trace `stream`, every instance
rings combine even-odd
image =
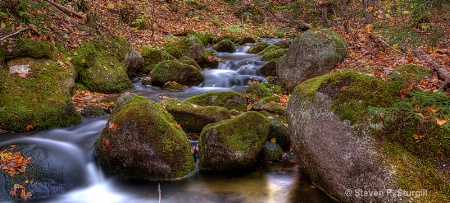
[[[194,176],[181,181],[165,182],[157,182],[122,180],[103,176],[101,170],[95,163],[93,156],[93,147],[96,140],[107,123],[108,116],[93,118],[83,118],[82,123],[75,126],[55,129],[23,133],[0,135],[0,148],[13,144],[30,143],[56,151],[67,159],[80,166],[79,173],[85,175],[85,184],[64,194],[45,200],[35,200],[27,202],[70,203],[86,203],[90,202],[113,203],[155,202],[174,203],[180,202],[193,203],[211,203],[215,202],[246,203],[325,202],[333,202],[317,188],[316,189],[295,163],[286,162],[259,164],[247,172],[236,174],[215,174],[199,172]],[[202,93],[233,91],[244,93],[249,81],[264,81],[265,77],[258,74],[258,70],[266,63],[259,60],[262,56],[244,53],[250,46],[238,46],[236,53],[217,53],[217,57],[221,59],[218,69],[203,70],[205,79],[202,84],[179,91],[162,90],[158,87],[141,84],[142,77],[133,79],[134,93],[158,101],[161,95],[182,99]]]

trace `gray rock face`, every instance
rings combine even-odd
[[[330,195],[344,202],[394,202],[402,200],[391,195],[377,196],[358,196],[354,193],[359,189],[363,191],[382,191],[386,192],[390,189],[394,190],[399,188],[395,183],[396,177],[383,162],[383,156],[376,151],[375,141],[370,137],[363,135],[358,135],[354,127],[347,121],[340,120],[339,116],[329,109],[331,102],[330,98],[326,95],[318,92],[313,100],[308,99],[300,94],[295,90],[288,104],[287,115],[291,136],[290,138],[295,151],[299,156],[300,162],[315,183],[319,185]],[[346,191],[354,192],[350,195],[346,194]]]
[[[162,62],[158,63],[151,72],[152,80],[152,84],[158,86],[162,86],[168,82],[174,81],[182,85],[190,86],[199,84],[203,81],[204,77],[200,70],[191,65],[184,64],[179,62],[167,60]]]
[[[200,150],[199,169],[201,170],[224,171],[234,171],[246,169],[254,164],[258,155],[263,148],[269,134],[270,126],[268,119],[256,112],[247,112],[234,118],[210,124],[204,128],[200,136],[199,143]]]
[[[307,31],[294,41],[285,55],[281,57],[277,65],[277,77],[282,87],[291,92],[295,86],[307,79],[327,73],[334,68],[336,64],[344,60],[347,50],[347,43],[341,35],[329,29],[323,29],[325,30],[313,31]]]

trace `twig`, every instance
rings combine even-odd
[[[10,37],[12,37],[21,33],[22,32],[30,29],[28,26],[27,28],[23,28],[13,33],[7,35],[1,38],[0,37],[0,41],[2,41]]]
[[[400,54],[405,55],[405,53],[402,53],[404,52],[398,50],[391,46],[386,42],[381,39],[377,36],[375,34],[371,33],[370,36],[370,38],[374,39],[388,47]]]
[[[436,63],[436,62],[429,58],[419,50],[412,50],[413,55],[417,57],[421,60],[423,60],[430,64],[433,69],[437,72],[439,77],[444,80],[444,82],[441,86],[440,89],[443,90],[447,88],[448,84],[450,84],[450,73],[442,66]]]
[[[63,6],[55,2],[48,0],[46,1],[56,7],[62,11],[64,11],[64,12],[72,14],[80,18],[86,19],[86,16],[75,12],[70,9]]]

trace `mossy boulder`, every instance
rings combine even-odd
[[[334,68],[336,64],[344,60],[345,59],[348,45],[344,37],[343,37],[338,33],[329,29],[323,29],[315,31],[309,30],[304,33],[293,42],[286,54],[279,61],[277,65],[277,76],[281,86],[291,93],[294,87],[307,79],[325,74]]]
[[[255,44],[245,53],[253,54],[257,54],[262,51],[269,46],[269,44],[265,42],[259,42]]]
[[[229,110],[235,109],[239,111],[245,111],[246,109],[246,104],[247,104],[245,96],[239,93],[235,92],[208,92],[210,93],[205,93],[190,97],[186,99],[186,102],[188,102],[199,105],[204,106],[221,106],[226,108]]]
[[[263,83],[253,83],[248,86],[246,90],[246,95],[248,102],[253,103],[260,99],[261,98],[265,97],[272,96],[275,94],[281,94],[284,92],[283,91],[280,86],[279,86],[265,82],[261,82]]]
[[[53,44],[49,42],[45,41],[34,40],[29,38],[24,37],[20,37],[15,43],[11,50],[8,47],[8,43],[3,43],[0,47],[0,57],[3,61],[3,59],[10,59],[18,57],[31,57],[37,59],[45,58],[46,59],[51,59],[56,56],[57,50]]]
[[[268,141],[266,141],[264,147],[261,151],[258,157],[259,160],[264,162],[271,161],[277,161],[281,160],[283,151],[282,152],[282,148],[276,143]]]
[[[285,55],[287,51],[286,49],[277,49],[267,52],[264,53],[261,59],[263,61],[278,61],[281,57]]]
[[[63,59],[59,63],[55,61],[43,59],[36,60],[28,57],[12,59],[3,67],[1,68],[0,75],[1,86],[0,91],[0,129],[10,131],[21,132],[32,126],[34,130],[68,126],[81,122],[81,115],[76,110],[71,101],[71,93],[75,84],[75,72],[73,67],[70,62]]]
[[[164,89],[172,90],[176,91],[180,91],[184,88],[186,87],[180,84],[175,81],[168,81],[170,82],[166,82],[162,87]],[[144,82],[143,84],[145,85]]]
[[[218,122],[229,118],[231,114],[226,108],[217,106],[200,106],[176,99],[167,99],[161,102],[161,103],[165,108],[175,119],[181,126],[185,132],[192,133],[201,133],[202,129],[208,124]]]
[[[158,63],[151,72],[152,84],[156,86],[162,86],[166,83],[170,81],[174,81],[182,85],[191,86],[200,84],[203,81],[204,77],[200,70],[191,65],[184,64],[179,62],[169,60]]]
[[[446,130],[437,124],[424,124],[425,120],[413,118],[417,114],[416,110],[425,115],[427,106],[434,104],[436,109],[446,101],[438,99],[428,104],[416,101],[426,101],[433,97],[445,98],[438,95],[427,95],[425,99],[413,92],[406,93],[413,98],[401,99],[399,93],[403,86],[399,81],[393,80],[386,82],[376,78],[349,71],[334,73],[306,80],[295,88],[289,101],[287,115],[291,135],[290,139],[295,152],[299,155],[300,162],[315,184],[319,185],[325,192],[343,202],[406,202],[410,201],[431,202],[439,202],[447,200],[450,189],[446,169],[442,168],[443,160],[449,160],[448,148],[441,134]],[[419,196],[396,196],[392,195],[364,196],[346,195],[345,190],[355,192],[359,189],[366,191],[404,191],[413,191],[426,190],[433,194]],[[416,130],[428,131],[425,136]],[[411,109],[409,114],[405,114],[407,109]]]
[[[266,76],[276,76],[276,71],[277,61],[275,60],[270,60],[269,62],[265,64],[260,68],[258,72],[263,75]]]
[[[268,119],[256,112],[246,112],[234,118],[207,125],[203,130],[200,136],[199,143],[200,152],[199,165],[199,170],[226,171],[236,171],[246,169],[254,164],[258,155],[263,148],[269,132],[270,128]]]
[[[290,132],[288,128],[287,120],[286,116],[281,115],[264,111],[259,111],[259,113],[260,113],[268,118],[270,122],[270,131],[268,139],[268,141],[271,141],[273,137],[274,138],[277,144],[281,146],[283,150],[289,151],[290,149]]]
[[[191,65],[195,67],[200,70],[202,69],[194,60],[186,56],[184,56],[180,58],[179,61],[181,63],[188,64],[186,65]]]
[[[287,49],[291,46],[292,42],[289,40],[283,40],[279,41],[273,44],[274,45],[279,47],[283,49]]]
[[[164,45],[164,50],[171,55],[177,58],[178,59],[182,57],[182,56],[186,56],[192,58],[194,61],[202,66],[203,64],[207,62],[208,56],[208,54],[204,45],[200,39],[197,36],[193,35],[188,35],[187,37],[183,37],[174,42]]]
[[[275,45],[270,45],[266,47],[261,51],[257,53],[260,55],[263,55],[270,52],[280,49],[280,47]]]
[[[190,144],[186,134],[181,128],[177,127],[177,123],[174,119],[160,104],[156,103],[149,99],[128,93],[124,93],[118,100],[113,112],[109,118],[106,126],[95,144],[94,153],[97,161],[100,165],[106,175],[126,179],[130,178],[135,179],[156,180],[160,181],[181,179],[190,176],[194,173],[195,169],[194,161],[191,152]]]
[[[71,53],[73,57],[73,63],[78,74],[77,82],[84,84],[92,91],[106,93],[118,93],[126,91],[132,87],[131,81],[128,77],[126,68],[118,59],[119,55],[114,56],[108,54],[107,46],[100,42],[95,43],[85,43],[80,47],[76,49]]]
[[[131,51],[131,52],[126,54],[125,59],[123,62],[124,65],[126,69],[127,75],[130,77],[134,77],[141,73],[139,70],[143,66],[144,62],[144,60],[140,53],[136,51]]]
[[[29,144],[31,140],[22,139],[12,143],[17,146],[11,150],[7,144],[0,145],[0,149],[4,154],[13,153],[17,153],[24,158],[29,158],[29,163],[25,165],[26,170],[12,177],[4,171],[0,172],[0,201],[5,202],[20,202],[24,200],[20,198],[21,193],[21,189],[15,189],[17,196],[12,196],[9,191],[14,191],[14,185],[17,184],[24,186],[26,192],[31,192],[31,197],[27,200],[40,200],[60,195],[73,189],[87,185],[86,176],[88,175],[83,160],[78,155],[83,152],[77,151],[72,147],[64,146],[48,142],[44,145],[34,144]]]
[[[159,50],[151,47],[149,46],[142,46],[141,49],[141,54],[144,60],[144,63],[139,72],[146,74],[149,74],[156,64],[163,61],[171,59],[170,58],[170,56],[164,51]]]
[[[254,110],[263,111],[263,110],[281,115],[286,115],[286,107],[285,107],[280,104],[279,105],[280,99],[278,96],[271,96],[269,97],[265,97],[256,102],[252,105],[252,107]]]
[[[217,43],[213,46],[213,49],[219,52],[227,52],[232,53],[236,51],[236,49],[232,41],[230,40],[223,40]]]
[[[82,112],[80,112],[83,117],[97,117],[101,116],[106,115],[106,113],[101,107],[95,106],[87,106],[80,111]]]

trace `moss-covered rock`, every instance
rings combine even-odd
[[[235,171],[245,169],[253,165],[258,155],[263,148],[269,132],[270,127],[268,119],[256,112],[247,112],[234,118],[207,125],[203,130],[200,136],[199,143],[200,150],[199,167],[200,170],[226,171]]]
[[[290,133],[288,127],[287,120],[286,116],[265,111],[259,111],[259,114],[260,113],[268,118],[270,122],[270,132],[269,134],[268,141],[272,141],[272,138],[274,138],[276,143],[281,146],[283,150],[288,151],[290,150],[290,137],[289,139]]]
[[[190,144],[186,134],[178,125],[172,116],[160,105],[146,98],[134,95],[130,93],[124,93],[118,100],[116,106],[107,123],[102,133],[96,142],[94,152],[96,159],[106,175],[126,179],[131,178],[135,179],[156,180],[162,181],[179,179],[192,175],[195,170],[194,161],[190,149]]]
[[[392,80],[386,82],[379,79],[353,72],[343,72],[330,74],[307,80],[295,88],[288,105],[288,119],[292,144],[307,172],[315,183],[321,186],[329,194],[342,201],[358,202],[373,201],[387,202],[392,201],[402,201],[439,202],[449,200],[448,168],[442,167],[444,162],[448,163],[450,159],[449,149],[450,143],[442,136],[449,133],[447,126],[439,126],[433,116],[439,114],[441,119],[449,119],[445,112],[450,111],[446,108],[442,108],[450,103],[450,99],[443,94],[430,92],[426,93],[415,91],[405,93],[408,96],[401,100],[399,92],[405,82],[402,76],[397,76]],[[387,188],[394,190],[409,191],[428,190],[433,194],[418,196],[377,196],[356,197],[347,195],[343,192],[347,189],[355,190],[361,188],[370,191],[383,191]],[[427,112],[429,108],[440,109],[433,113]]]
[[[195,67],[200,70],[201,70],[201,67],[192,59],[186,56],[184,56],[180,58],[179,61],[181,63],[188,64],[186,65],[191,65]]]
[[[142,46],[141,49],[141,54],[144,60],[144,63],[142,67],[139,71],[140,72],[145,74],[149,74],[152,69],[160,62],[171,59],[170,58],[170,57],[166,52],[155,49],[149,46]]]
[[[273,60],[270,60],[269,62],[262,66],[258,72],[263,75],[266,76],[276,76],[276,71],[277,61]]]
[[[257,54],[262,51],[269,46],[269,44],[265,42],[260,42],[255,44],[245,53],[253,54]]]
[[[299,38],[295,39],[285,55],[280,59],[277,65],[277,76],[281,86],[291,93],[294,87],[307,79],[325,74],[334,68],[336,64],[344,60],[347,50],[348,45],[344,37],[343,37],[338,33],[329,29],[323,29],[314,31],[309,30],[302,34]]]
[[[264,147],[261,151],[258,157],[259,160],[264,162],[271,161],[277,161],[281,160],[282,154],[283,153],[282,149],[278,144],[268,141],[266,141]]]
[[[260,111],[264,110],[269,112],[276,113],[280,115],[286,115],[286,107],[285,107],[280,104],[279,105],[280,99],[278,96],[268,96],[270,97],[265,97],[256,102],[252,105],[252,109]]]
[[[278,61],[281,57],[285,55],[287,51],[286,49],[277,49],[272,51],[266,52],[264,53],[261,59],[263,61]]]
[[[190,97],[186,99],[186,102],[188,102],[199,105],[204,106],[221,106],[226,108],[229,110],[235,109],[239,111],[245,111],[246,109],[246,104],[247,104],[245,96],[239,93],[235,92],[208,92],[210,93],[205,93]]]
[[[270,45],[266,47],[261,51],[256,54],[263,55],[270,52],[277,50],[281,49],[280,48],[279,46],[274,45]]]
[[[279,41],[273,44],[274,45],[279,47],[283,49],[288,49],[292,43],[290,40],[282,40],[280,41]]]
[[[106,50],[107,46],[100,42],[96,43],[85,43],[80,47],[76,49],[72,52],[73,60],[72,62],[74,65],[78,74],[77,82],[85,84],[91,91],[106,93],[118,93],[123,92],[132,87],[131,81],[129,80],[126,69],[122,63],[117,59],[121,56],[112,56],[108,55],[109,51]]]
[[[176,99],[167,99],[161,102],[161,103],[165,108],[175,119],[181,126],[185,132],[194,133],[200,133],[205,126],[209,124],[224,120],[229,118],[231,114],[226,108],[217,106],[200,106]]]
[[[194,35],[188,35],[187,37],[183,37],[174,42],[164,45],[164,50],[168,52],[171,55],[177,58],[178,59],[182,57],[182,56],[186,56],[192,58],[194,61],[202,66],[207,60],[208,58],[208,54],[204,45],[200,39],[199,39]]]
[[[275,85],[265,82],[261,83],[253,83],[248,86],[246,90],[246,94],[247,100],[251,103],[253,103],[263,97],[272,96],[275,94],[279,94],[283,93],[283,91],[280,86]]]
[[[167,60],[162,62],[158,63],[151,72],[152,84],[156,86],[162,86],[166,83],[170,81],[174,81],[182,85],[191,86],[200,84],[204,79],[203,75],[200,70],[191,65],[184,64],[176,61]]]
[[[47,59],[51,59],[56,56],[57,50],[53,44],[49,42],[45,41],[39,41],[24,37],[20,37],[15,44],[11,51],[8,47],[8,43],[3,43],[0,47],[0,59],[10,59],[23,56],[26,57],[31,57],[37,59],[43,58]]]
[[[217,43],[213,46],[213,49],[219,52],[227,52],[232,53],[236,51],[236,47],[235,49],[233,42],[230,40],[223,40]]]
[[[182,85],[174,81],[171,81],[164,83],[165,84],[161,87],[164,89],[179,91],[181,91],[185,86]],[[145,85],[144,82],[143,84]]]
[[[2,84],[0,90],[0,129],[18,132],[25,131],[28,126],[32,126],[34,130],[74,125],[81,122],[81,116],[76,110],[71,101],[71,93],[75,83],[75,72],[73,67],[68,60],[61,59],[61,64],[55,61],[43,59],[37,60],[26,57],[11,60],[0,70],[0,80]]]
[[[106,113],[101,107],[95,106],[88,106],[84,108],[80,112],[82,116],[87,117],[96,117],[105,115]]]

